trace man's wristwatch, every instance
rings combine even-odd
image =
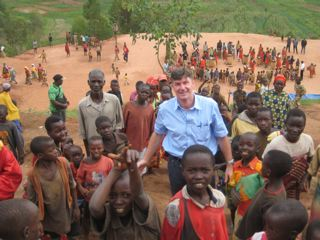
[[[234,163],[234,159],[232,159],[228,161],[227,164],[233,164]]]

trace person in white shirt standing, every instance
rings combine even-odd
[[[303,80],[303,76],[305,67],[305,65],[304,61],[301,61],[300,72],[300,79]]]

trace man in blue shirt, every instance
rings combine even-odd
[[[226,177],[232,175],[232,156],[230,143],[227,136],[228,132],[224,124],[216,102],[212,99],[193,94],[194,82],[191,73],[186,69],[182,67],[173,71],[171,76],[172,80],[172,87],[175,93],[176,97],[165,102],[160,105],[155,125],[154,132],[151,137],[149,144],[143,159],[137,163],[140,168],[149,164],[152,157],[159,147],[163,139],[163,146],[169,157],[168,164],[168,168],[171,191],[173,195],[180,190],[185,184],[181,169],[181,158],[185,149],[194,144],[200,144],[209,147],[213,154],[217,153],[218,144],[227,162]]]

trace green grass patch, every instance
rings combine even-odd
[[[301,99],[301,104],[305,106],[308,106],[316,104],[320,104],[320,99],[303,99],[302,101]]]

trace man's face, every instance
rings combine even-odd
[[[184,77],[180,80],[174,80],[172,83],[172,87],[178,100],[185,100],[192,99],[193,97],[193,92],[194,82],[191,78],[187,77]]]
[[[63,81],[63,78],[60,79],[55,81],[55,85],[59,86],[62,85]]]
[[[97,75],[92,75],[88,81],[89,86],[92,92],[95,93],[102,92],[103,87],[105,83],[105,82],[104,78],[102,74],[95,74]]]

